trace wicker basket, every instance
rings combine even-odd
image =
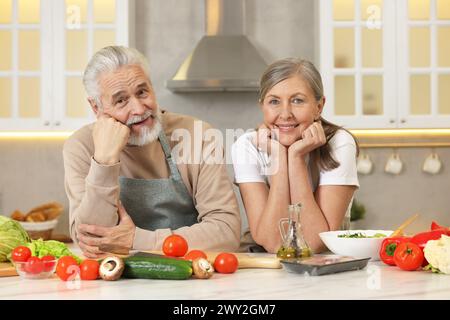
[[[52,220],[43,222],[19,222],[22,226],[27,232],[31,239],[35,240],[41,238],[44,240],[48,240],[51,238],[53,229],[55,228],[58,222],[57,218],[56,220]]]

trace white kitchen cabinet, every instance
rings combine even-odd
[[[82,73],[89,59],[95,51],[109,44],[132,45],[133,1],[123,0],[1,0],[0,5],[0,87],[0,131],[20,130],[33,131],[74,130],[93,120],[93,114],[90,109],[82,83]]]
[[[450,0],[320,0],[320,66],[327,102],[324,111],[324,116],[331,121],[349,128],[437,128],[448,127],[450,123]]]

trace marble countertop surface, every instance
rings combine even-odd
[[[64,282],[55,276],[49,279],[29,280],[13,277],[0,278],[0,299],[90,299],[94,300],[107,299],[161,299],[224,300],[271,299],[275,300],[302,299],[409,299],[450,299],[450,275],[434,274],[427,272],[407,272],[394,267],[385,266],[381,261],[370,262],[365,269],[320,276],[311,276],[287,272],[283,269],[241,269],[233,274],[221,274],[215,273],[211,279],[168,280],[123,279],[116,281],[81,281],[77,280]]]

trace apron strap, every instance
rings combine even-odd
[[[181,176],[173,159],[171,154],[171,150],[165,134],[163,130],[162,129],[158,136],[165,155],[166,160],[169,166],[171,176],[174,180],[181,181],[183,181],[182,180]]]

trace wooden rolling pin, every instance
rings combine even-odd
[[[252,256],[248,254],[244,253],[232,253],[235,254],[239,262],[238,267],[239,269],[252,268],[278,269],[281,268],[281,264],[278,258],[274,254],[272,258],[271,256],[264,257]],[[208,257],[208,259],[212,264],[215,259],[220,252],[205,252]]]
[[[275,255],[271,256],[263,256],[259,257],[250,255],[245,253],[232,253],[235,254],[239,262],[238,267],[239,269],[250,268],[278,269],[282,267],[280,261]],[[127,249],[120,246],[102,245],[104,246],[100,246],[100,250],[104,252],[108,252],[112,253],[121,257],[126,257],[129,255]],[[220,252],[205,252],[210,262],[213,263],[215,259]],[[153,254],[155,255],[164,256],[163,251],[140,251],[143,252]]]
[[[238,261],[238,269],[253,268],[276,269],[281,268],[281,264],[278,258],[275,257],[275,254],[273,257],[267,256],[269,257],[264,257],[252,256],[248,254],[244,253],[232,253],[237,257]],[[215,259],[221,252],[205,252],[210,262],[213,263]],[[148,251],[148,253],[159,255],[163,255],[162,251]]]

